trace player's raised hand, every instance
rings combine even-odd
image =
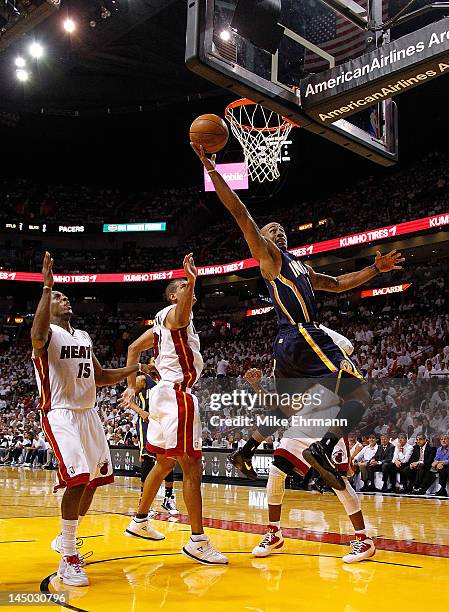
[[[376,251],[375,264],[377,269],[381,272],[388,272],[392,270],[399,270],[404,268],[399,264],[404,263],[405,258],[400,255],[402,254],[395,249],[384,255],[381,255],[380,251]]]
[[[244,377],[245,381],[252,385],[258,384],[261,381],[263,374],[261,370],[256,368],[250,368],[246,373],[245,371]]]
[[[215,165],[216,155],[214,154],[209,158],[206,154],[204,149],[201,145],[197,145],[191,142],[191,146],[194,151],[197,155],[205,167],[207,171],[215,170]]]
[[[120,408],[129,408],[131,403],[134,401],[135,394],[135,390],[130,387],[127,387],[121,396],[118,401],[118,404]]]
[[[53,260],[51,257],[50,253],[46,250],[43,261],[42,271],[44,286],[52,288],[54,283],[53,272]]]
[[[191,282],[195,282],[198,274],[197,266],[196,268],[193,257],[193,253],[188,253],[184,258],[183,263],[183,267],[187,277],[187,280]]]

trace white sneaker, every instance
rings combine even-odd
[[[278,529],[274,526],[270,525],[266,534],[260,543],[260,544],[255,547],[252,552],[253,556],[258,557],[264,557],[268,556],[275,550],[280,548],[284,545],[284,541],[281,529]]]
[[[57,573],[57,577],[65,584],[72,586],[89,586],[89,580],[80,563],[78,555],[74,555],[72,556],[66,556],[62,557],[59,566]]]
[[[348,563],[356,563],[364,560],[374,556],[375,552],[375,546],[373,540],[368,537],[359,538],[361,537],[355,539],[350,542],[351,552],[346,555],[342,558],[343,562]]]
[[[214,548],[208,539],[194,542],[190,538],[188,542],[183,548],[181,552],[186,556],[206,565],[221,564],[228,564],[228,558]]]
[[[141,538],[149,540],[161,540],[165,539],[165,535],[152,528],[149,523],[147,519],[142,520],[138,520],[133,517],[133,518],[124,532],[126,536],[132,536]]]
[[[166,510],[170,515],[175,516],[179,515],[179,512],[176,507],[175,497],[173,495],[170,497],[165,497],[163,503],[161,504],[162,508]]]

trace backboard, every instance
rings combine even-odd
[[[389,165],[397,161],[397,115],[395,103],[390,99],[374,104],[350,117],[325,124],[310,117],[301,103],[300,84],[308,75],[324,71],[375,48],[374,34],[362,29],[320,0],[282,0],[282,9],[279,21],[283,29],[278,48],[274,53],[257,46],[239,34],[231,27],[238,0],[193,0],[188,3],[188,16],[186,62],[189,68],[240,97],[247,97],[285,116],[302,127],[383,165]],[[372,7],[367,7],[367,0],[351,1],[356,11],[368,17],[377,10],[379,18],[389,18],[380,0],[372,0]]]

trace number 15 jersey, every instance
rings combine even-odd
[[[87,410],[96,404],[96,390],[94,374],[92,340],[87,332],[76,329],[71,333],[57,325],[51,324],[47,343],[44,351],[40,357],[36,357],[33,350],[33,360],[37,384],[40,392],[40,398],[39,409],[45,411],[56,409]]]

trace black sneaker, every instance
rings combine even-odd
[[[251,459],[246,458],[241,450],[237,450],[227,457],[230,463],[246,477],[251,480],[257,480],[258,477],[252,465]]]
[[[320,477],[316,478],[314,482],[314,486],[317,491],[321,494],[323,494],[330,491],[331,490],[327,485],[326,481],[320,476]]]
[[[445,489],[440,488],[440,489],[432,494],[434,496],[448,497],[448,494],[446,489],[444,488]]]
[[[327,455],[325,446],[319,441],[311,444],[308,448],[303,451],[303,456],[306,462],[317,471],[329,487],[336,490],[343,490],[346,488],[343,480],[341,476],[334,466],[329,456]]]

